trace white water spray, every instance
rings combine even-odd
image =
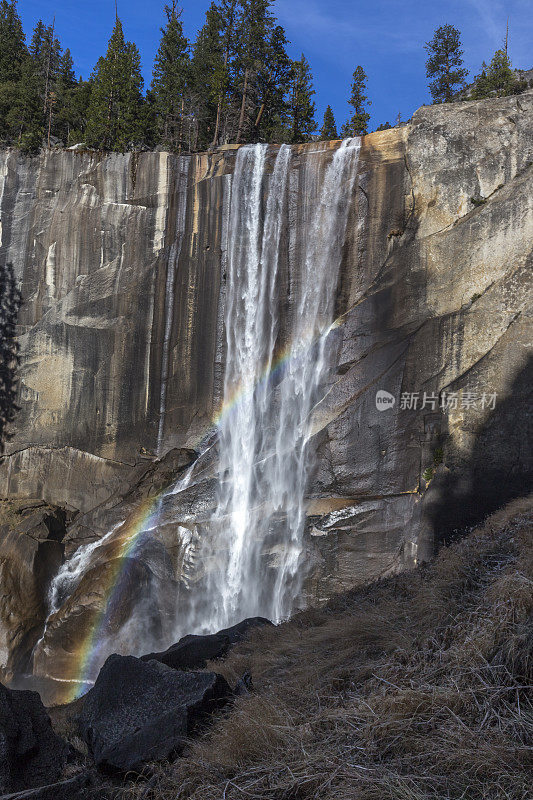
[[[350,201],[357,170],[359,140],[345,140],[333,156],[325,174],[305,235],[305,252],[299,269],[288,334],[288,357],[274,370],[280,334],[279,261],[285,225],[291,150],[286,144],[280,148],[267,188],[265,178],[266,145],[245,146],[239,150],[233,179],[229,231],[225,326],[226,340],[225,405],[234,408],[223,416],[219,430],[220,458],[218,500],[213,532],[206,538],[204,560],[211,564],[206,596],[197,611],[205,618],[190,620],[191,630],[207,626],[214,631],[248,616],[262,615],[278,621],[289,614],[300,587],[299,574],[305,516],[305,494],[313,459],[309,448],[311,415],[327,373],[327,337],[333,317],[336,289]]]

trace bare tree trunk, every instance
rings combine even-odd
[[[293,119],[293,140],[296,141],[298,136],[299,128],[298,106],[299,98],[298,83],[298,79],[296,78],[294,87],[293,92],[293,97],[294,103],[293,110],[294,114]]]
[[[51,57],[53,45],[54,38],[55,24],[55,15],[54,17],[52,26],[51,35],[48,51],[48,56],[46,76],[44,97],[44,101],[43,110],[46,114],[48,92],[49,88],[50,71],[51,65]]]
[[[220,96],[219,101],[217,107],[217,114],[216,119],[215,130],[213,138],[212,145],[214,148],[218,142],[220,123],[221,112],[222,96]]]
[[[49,110],[48,133],[48,137],[47,139],[48,149],[50,149],[51,130],[52,118],[53,105],[54,103],[53,95],[50,96],[49,105]]]
[[[182,147],[183,133],[183,126],[184,104],[184,99],[182,96],[181,105],[181,109],[179,129],[179,138],[178,153],[181,154]]]
[[[265,109],[266,105],[263,101],[259,110],[255,123],[255,128],[258,128],[261,122]]]
[[[245,79],[244,83],[240,114],[236,142],[236,144],[240,144],[242,133],[244,127],[245,113],[245,109],[247,96],[248,84],[249,72],[248,67],[245,71]]]

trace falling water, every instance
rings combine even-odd
[[[301,587],[301,558],[306,509],[305,496],[312,466],[311,425],[314,406],[321,399],[328,374],[328,337],[334,314],[334,303],[349,209],[357,171],[359,139],[348,139],[333,154],[323,174],[324,150],[305,154],[302,207],[303,251],[291,249],[288,201],[294,187],[290,180],[292,150],[287,144],[280,147],[270,176],[267,145],[242,146],[237,153],[229,207],[225,320],[226,369],[223,388],[225,413],[221,417],[218,433],[219,458],[216,507],[210,521],[204,517],[188,527],[176,526],[185,553],[180,578],[185,591],[176,597],[176,621],[169,637],[219,629],[248,616],[261,615],[277,621],[289,615]],[[80,548],[62,568],[50,586],[50,614],[54,614],[102,552],[101,545],[114,536],[121,522],[100,541]],[[186,495],[200,459],[158,501],[147,525],[136,537],[155,535],[163,520],[180,523],[179,499]],[[175,258],[169,260],[164,363],[169,340]],[[291,250],[289,313],[280,311],[286,306],[284,266]],[[100,646],[102,658],[116,646],[116,640]],[[142,616],[144,606],[141,601],[131,623]]]
[[[219,431],[220,455],[218,502],[213,535],[209,537],[210,561],[216,564],[212,569],[208,588],[210,628],[222,627],[244,617],[259,614],[278,620],[288,615],[299,588],[299,571],[305,515],[305,494],[312,462],[310,444],[311,414],[327,374],[327,335],[333,318],[335,294],[351,196],[357,168],[359,139],[343,141],[328,166],[305,235],[305,250],[299,270],[288,333],[290,354],[281,368],[273,371],[280,335],[279,263],[287,200],[291,152],[289,146],[281,146],[268,185],[265,177],[266,145],[258,145],[240,148],[233,178],[229,233],[225,326],[226,340],[225,404],[229,406],[238,394],[232,412],[223,416]]]

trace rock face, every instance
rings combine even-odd
[[[146,663],[135,658],[114,655],[109,657],[101,671],[94,687],[86,698],[80,718],[80,730],[98,766],[126,772],[138,768],[144,763],[169,757],[182,749],[185,737],[196,729],[208,715],[226,702],[232,692],[222,676],[207,672],[179,672],[155,661]]]
[[[432,552],[435,538],[445,538],[457,524],[474,521],[530,487],[533,473],[529,389],[531,382],[531,324],[533,92],[516,97],[423,107],[407,126],[364,136],[337,291],[334,370],[331,385],[313,420],[319,459],[309,494],[305,592],[301,602],[318,600],[350,586],[412,565]],[[31,496],[82,511],[67,536],[67,551],[102,536],[132,513],[131,492],[146,469],[145,458],[208,441],[221,390],[224,359],[222,330],[228,215],[235,147],[182,159],[163,153],[108,155],[51,151],[29,160],[12,150],[0,153],[0,258],[13,262],[26,300],[20,318],[22,355],[20,412],[12,442],[0,468],[0,496],[15,498]],[[214,503],[214,450],[204,453],[185,493],[171,502],[148,552],[137,559],[134,578],[148,583],[158,574],[162,586],[178,565],[179,591],[186,595],[204,566],[194,563],[194,542]],[[292,148],[287,236],[282,255],[280,306],[283,319],[291,314],[291,284],[297,280],[307,210],[318,191],[304,168],[310,152],[320,151],[320,170],[326,166],[337,143],[313,143]],[[45,638],[48,655],[65,646],[62,660],[74,652],[68,635],[87,603],[99,614],[105,599],[97,584],[118,558],[109,541],[100,551],[91,580],[88,575]],[[265,170],[271,170],[276,147],[270,147]],[[150,468],[157,483],[165,462]],[[390,402],[379,407],[377,392],[386,392]],[[183,546],[168,548],[178,529]]]
[[[46,594],[51,580],[58,570],[63,560],[63,539],[66,533],[67,513],[42,501],[17,501],[0,502],[0,637],[1,671],[3,680],[9,680],[28,669],[33,648],[42,632],[45,619],[48,612]]]
[[[0,793],[13,792],[43,785],[57,781],[66,762],[68,751],[67,745],[54,734],[50,720],[37,693],[26,691],[13,691],[0,684]]]

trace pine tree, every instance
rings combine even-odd
[[[76,79],[72,57],[69,49],[67,48],[61,58],[57,80],[55,86],[56,107],[51,109],[54,113],[52,121],[52,133],[67,147],[82,140],[86,124],[88,107],[90,96],[90,86],[88,82]]]
[[[0,83],[18,81],[22,76],[22,67],[28,56],[22,24],[17,8],[17,0],[0,0]]]
[[[216,6],[221,26],[220,31],[223,48],[223,71],[220,91],[218,99],[214,133],[212,145],[216,146],[221,138],[229,141],[227,113],[229,101],[231,65],[235,57],[238,36],[237,29],[240,7],[240,0],[221,0]]]
[[[426,65],[426,75],[430,80],[429,87],[434,103],[451,102],[455,93],[464,83],[468,72],[463,66],[463,52],[461,48],[460,33],[454,26],[447,24],[436,29],[433,39],[424,46],[429,56]]]
[[[260,85],[268,68],[269,54],[269,43],[274,25],[274,19],[270,11],[272,0],[241,0],[241,10],[237,31],[238,46],[233,67],[234,72],[235,98],[238,102],[238,118],[235,142],[249,141],[254,132],[255,124],[261,105],[259,97]]]
[[[296,143],[309,141],[316,130],[315,113],[316,106],[312,98],[315,93],[312,82],[312,75],[309,63],[302,52],[301,58],[293,62],[292,77],[292,89],[290,101],[291,137],[291,142]]]
[[[323,125],[320,132],[321,136],[323,140],[333,140],[338,138],[337,130],[333,112],[330,105],[328,105],[324,114]]]
[[[496,51],[488,68],[483,61],[482,71],[480,75],[476,77],[474,87],[471,95],[472,99],[480,99],[493,96],[506,96],[514,93],[518,83],[516,75],[512,68],[510,60],[504,50],[502,49]]]
[[[366,84],[367,78],[366,74],[361,66],[357,66],[353,74],[353,79],[349,103],[354,110],[354,114],[343,126],[342,133],[344,137],[349,137],[365,135],[368,133],[368,123],[370,119],[370,115],[366,109],[370,103],[365,93],[367,89]]]
[[[165,6],[167,21],[166,27],[161,29],[162,37],[155,61],[151,88],[155,99],[155,106],[158,119],[158,140],[164,147],[179,153],[184,145],[184,123],[187,102],[187,86],[189,75],[189,43],[184,35],[181,20],[182,11],[178,8],[176,0],[170,5]]]
[[[0,272],[0,452],[4,451],[5,443],[10,437],[7,431],[7,427],[13,420],[18,409],[16,404],[17,388],[17,369],[19,361],[18,352],[18,344],[16,338],[16,328],[19,310],[22,302],[20,293],[17,286],[12,265],[1,265]]]
[[[10,113],[11,118],[18,131],[16,141],[23,151],[30,152],[35,152],[42,146],[45,136],[44,86],[43,75],[36,69],[34,60],[30,57],[23,66],[21,79],[18,83],[16,103]]]
[[[86,138],[88,145],[107,150],[126,151],[139,145],[143,138],[143,120],[139,112],[141,108],[143,80],[141,75],[140,58],[137,47],[132,43],[125,41],[121,20],[117,17],[106,55],[99,59],[92,76],[93,85],[88,115]]]
[[[23,132],[23,107],[21,95],[21,82],[29,61],[22,24],[18,14],[16,0],[1,0],[0,5],[0,141],[10,144],[19,140]]]
[[[48,92],[51,91],[59,75],[62,55],[60,42],[55,34],[55,21],[50,25],[45,25],[40,19],[35,26],[29,50],[33,63],[34,71],[41,81],[41,94],[43,102],[43,112],[47,105]]]
[[[387,130],[392,128],[392,125],[388,121],[384,123],[381,123],[376,129],[377,132]]]
[[[35,64],[44,69],[46,38],[47,36],[46,31],[46,27],[41,19],[39,19],[34,28],[29,48],[29,52]]]
[[[206,149],[212,142],[215,134],[218,106],[221,95],[226,91],[227,77],[224,61],[223,20],[221,13],[215,3],[212,3],[206,13],[206,21],[199,33],[193,48],[190,69],[190,96],[195,122],[194,138],[191,149]]]
[[[28,55],[23,62],[20,76],[11,106],[6,113],[13,138],[24,151],[37,151],[45,139],[50,137],[53,114],[57,106],[56,84],[58,80],[62,55],[60,42],[55,35],[55,25],[46,25],[39,19],[34,29]]]
[[[487,76],[488,68],[486,62],[483,60],[480,75],[475,76],[473,88],[470,97],[475,100],[485,98],[491,96],[491,87]]]
[[[287,141],[290,136],[289,123],[289,112],[287,97],[291,89],[292,63],[286,51],[288,42],[283,28],[278,25],[273,30],[267,43],[266,52],[267,56],[265,68],[258,73],[258,98],[259,106],[254,125],[254,137],[264,141],[281,143]]]

